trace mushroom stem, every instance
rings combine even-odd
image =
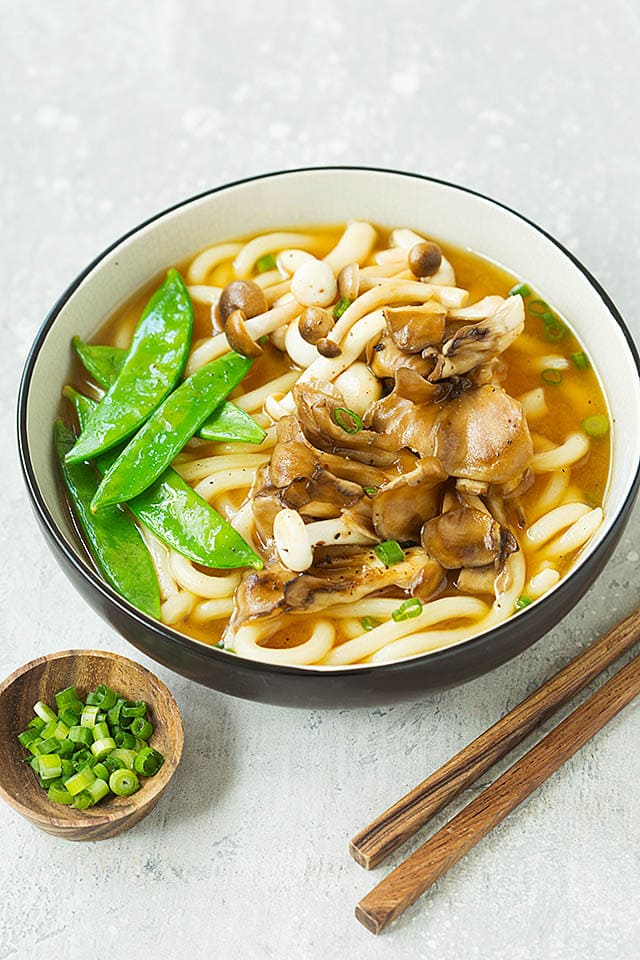
[[[313,563],[313,548],[316,546],[344,544],[366,544],[374,542],[376,538],[350,524],[342,517],[326,520],[321,520],[306,524],[301,516],[296,510],[285,508],[276,513],[273,524],[274,541],[278,555],[283,565],[292,571],[299,572],[309,569]]]

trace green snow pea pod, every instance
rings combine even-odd
[[[267,433],[250,415],[232,403],[228,401],[219,406],[204,423],[198,432],[199,437],[214,442],[244,442],[260,445]],[[87,371],[102,388],[107,389],[114,381],[127,353],[125,349],[104,345],[84,344],[79,337],[73,337],[72,344],[79,358]]]
[[[187,290],[177,270],[169,270],[165,281],[151,298],[133,335],[131,346],[117,377],[92,415],[74,446],[67,455],[67,463],[73,463],[91,459],[130,436],[147,419],[170,392],[181,375],[189,350],[193,325],[193,307]]]
[[[141,611],[156,619],[160,618],[160,593],[156,574],[151,558],[131,516],[119,507],[110,507],[96,516],[90,511],[90,503],[98,484],[98,477],[93,467],[88,463],[70,464],[65,462],[66,453],[71,449],[76,439],[74,434],[60,419],[55,422],[55,439],[56,451],[65,485],[74,512],[89,544],[95,561],[108,583],[126,599]]]
[[[244,566],[262,569],[263,561],[229,523],[189,486],[175,470],[168,468],[146,491],[126,503],[135,516],[163,542],[192,561],[214,569],[232,569]],[[64,394],[73,403],[81,424],[90,414],[96,403],[69,387],[65,387]],[[118,457],[119,451],[111,450],[97,458],[96,465],[100,471],[105,472]]]
[[[92,502],[91,509],[95,511],[102,507],[127,501],[146,490],[165,470],[176,455],[193,436],[211,413],[238,384],[247,373],[252,360],[231,352],[198,369],[168,396],[129,442],[113,465],[107,470]]]

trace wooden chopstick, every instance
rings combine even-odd
[[[492,829],[510,813],[640,692],[640,656],[636,656],[565,719],[394,870],[360,901],[356,908],[356,916],[367,929],[377,934],[396,918]]]
[[[371,870],[402,844],[458,794],[469,786],[560,707],[566,703],[640,639],[640,608],[590,646],[487,730],[422,782],[375,819],[349,842],[350,853],[361,866]]]

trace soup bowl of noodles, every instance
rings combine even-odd
[[[468,680],[507,661],[541,637],[572,608],[599,574],[620,536],[638,491],[640,382],[637,351],[612,301],[579,262],[540,228],[493,200],[452,184],[410,174],[362,168],[320,168],[279,173],[226,185],[179,204],[137,227],[100,255],[68,288],[44,322],[26,362],[19,398],[19,442],[23,472],[36,516],[55,555],[83,597],[132,644],[166,666],[200,683],[240,697],[279,704],[310,706],[385,703]]]

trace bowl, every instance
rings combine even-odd
[[[0,796],[20,814],[41,830],[68,840],[85,841],[106,839],[125,831],[144,818],[155,806],[168,785],[180,761],[183,745],[183,731],[180,713],[171,693],[163,682],[144,667],[125,657],[101,650],[67,650],[38,658],[17,669],[0,686]],[[21,762],[26,752],[16,739],[33,717],[33,705],[40,700],[55,706],[54,695],[58,691],[74,684],[82,695],[102,683],[132,699],[144,699],[149,705],[154,730],[150,744],[164,755],[165,761],[155,776],[141,779],[141,788],[129,797],[109,797],[94,807],[83,811],[50,802],[29,765]]]
[[[640,433],[637,429],[637,412],[640,407],[639,357],[626,326],[608,295],[578,260],[538,226],[504,205],[463,187],[414,174],[372,169],[341,167],[287,171],[228,184],[182,202],[138,226],[99,255],[69,286],[46,318],[27,359],[19,395],[19,443],[22,468],[33,508],[50,547],[81,595],[129,641],[162,664],[198,682],[232,695],[270,703],[303,706],[346,706],[391,702],[467,680],[506,662],[541,637],[571,609],[602,570],[623,531],[638,490],[640,475]],[[276,666],[244,659],[184,636],[138,612],[112,590],[90,565],[65,509],[55,469],[52,447],[52,422],[69,364],[69,340],[74,333],[87,340],[113,310],[155,275],[207,245],[232,237],[281,227],[338,222],[358,217],[389,225],[406,224],[451,244],[477,251],[533,285],[572,324],[584,346],[594,356],[611,413],[613,458],[603,524],[568,576],[540,600],[507,621],[463,643],[400,662],[326,669]]]

